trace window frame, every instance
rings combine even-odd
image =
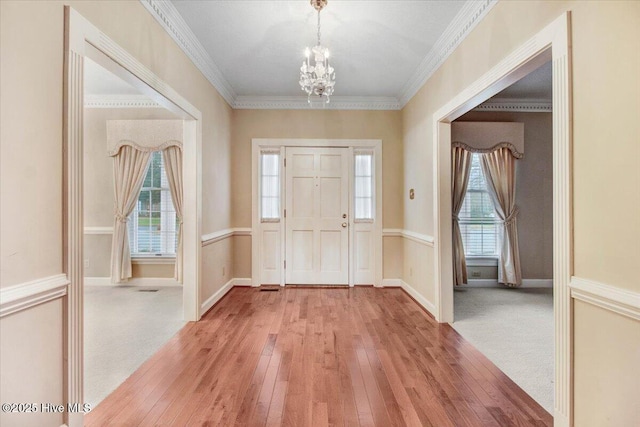
[[[150,216],[153,213],[151,199],[151,192],[156,191],[160,191],[160,203],[162,203],[162,192],[169,196],[171,210],[162,210],[156,211],[161,214],[159,218],[162,225],[163,221],[163,214],[169,213],[173,212],[177,219],[175,208],[168,182],[168,176],[166,176],[166,169],[164,165],[165,160],[162,151],[155,151],[151,153],[144,180],[146,181],[147,175],[151,170],[154,155],[160,157],[160,168],[161,174],[160,179],[161,187],[141,187],[137,197],[136,206],[128,217],[130,253],[132,261],[159,260],[175,260],[176,256],[176,252],[134,252],[134,247],[130,244],[133,238],[131,232],[134,226],[134,220],[137,216],[139,199],[141,194],[145,191],[150,192],[149,211]],[[178,229],[179,225],[176,221],[174,232],[168,231],[168,233],[173,233],[174,239],[175,251],[177,251],[177,247]],[[164,174],[164,179],[167,183],[166,187],[162,187],[163,178]]]
[[[493,218],[475,217],[464,218],[459,216],[458,221],[461,231],[465,257],[467,260],[476,261],[481,264],[491,263],[499,258],[500,250],[500,231],[499,227],[500,221],[496,213]],[[468,246],[464,237],[467,233],[462,234],[462,227],[470,225],[475,225],[486,226],[493,225],[495,232],[495,252],[492,254],[468,254]],[[461,209],[461,213],[466,202],[468,193],[474,193],[487,194],[490,201],[490,195],[486,185],[486,178],[480,162],[481,153],[471,153],[473,166],[474,158],[479,164],[479,172],[485,185],[483,189],[474,188],[472,189],[467,186]],[[473,233],[476,235],[484,236],[484,233]],[[481,262],[484,260],[488,261],[485,263]],[[469,178],[471,181],[471,171]],[[495,208],[492,209],[495,213]]]
[[[376,182],[376,161],[374,149],[358,149],[353,151],[353,211],[354,223],[374,223],[376,219],[376,210],[377,202],[376,197],[377,193]],[[357,198],[370,199],[370,206],[371,218],[358,218],[356,211],[356,202]],[[371,189],[371,197],[357,197],[356,184],[358,177],[365,178],[369,177]],[[356,160],[358,156],[370,156],[370,175],[363,175],[359,176],[356,166],[357,162]]]
[[[283,166],[282,164],[283,160],[280,150],[261,150],[258,157],[258,200],[259,204],[258,209],[258,215],[261,223],[279,223],[282,219],[283,212],[282,203],[282,176]],[[278,210],[277,208],[278,216],[276,217],[271,217],[265,218],[263,215],[263,179],[265,175],[263,173],[263,159],[265,155],[273,155],[278,157],[277,166],[277,176],[278,185],[277,183],[278,195],[274,198],[277,198]],[[268,176],[273,177],[273,174]]]

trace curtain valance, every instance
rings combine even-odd
[[[474,153],[478,153],[483,154],[490,153],[502,148],[505,148],[509,150],[514,158],[518,159],[522,159],[524,156],[524,154],[518,151],[516,147],[512,143],[506,142],[501,142],[489,148],[476,148],[462,142],[456,141],[452,143],[452,147],[456,148],[460,148],[469,152]]]
[[[509,148],[515,158],[522,158],[525,152],[524,135],[524,123],[514,122],[453,122],[451,125],[451,141],[458,146],[468,151],[486,154],[501,148]]]
[[[183,122],[180,120],[107,120],[107,151],[109,156],[116,156],[123,146],[130,146],[140,151],[146,152],[161,151],[169,147],[176,146],[182,149],[183,134]]]

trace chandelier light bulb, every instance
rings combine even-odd
[[[309,58],[310,54],[310,50],[307,46],[307,48],[305,48],[304,54],[306,58]]]

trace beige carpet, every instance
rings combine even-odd
[[[454,294],[454,320],[453,327],[535,400],[549,412],[553,414],[554,347],[553,342],[553,304],[552,289],[467,288],[463,289],[457,288]]]
[[[187,323],[182,320],[182,287],[157,287],[153,288],[122,286],[85,286],[84,349],[84,376],[85,402],[94,407],[115,389],[145,361],[158,350],[180,329]],[[152,289],[158,292],[139,292]]]

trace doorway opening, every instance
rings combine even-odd
[[[451,198],[452,178],[451,122],[547,62],[551,61],[553,86],[552,109],[553,134],[553,260],[554,394],[554,408],[553,413],[555,425],[570,426],[572,421],[572,370],[571,301],[569,285],[572,272],[571,159],[571,82],[570,15],[566,12],[507,56],[484,75],[462,91],[434,114],[433,128],[434,134],[434,191],[436,195],[434,209],[435,225],[436,319],[441,322],[454,322],[454,304],[452,226],[452,202]]]
[[[460,253],[465,258],[453,259],[462,275],[456,274],[454,292],[454,328],[549,412],[553,413],[553,199],[552,155],[553,151],[551,62],[547,62],[504,90],[452,122],[452,145],[456,147],[455,158],[470,159],[467,175],[458,161],[452,179],[461,184],[462,178],[468,175],[464,197],[457,214],[462,246]],[[499,175],[509,175],[509,194],[494,194]],[[513,169],[491,169],[491,162],[496,159],[503,159],[513,165]],[[515,224],[512,237],[505,229],[503,218],[511,215]],[[496,195],[503,201],[510,199],[508,206],[496,200]],[[458,242],[455,229],[452,242]],[[511,239],[508,250],[504,239]],[[497,154],[502,149],[507,158]],[[505,143],[513,144],[510,150]]]
[[[65,379],[64,390],[66,403],[86,402],[84,388],[84,322],[85,294],[84,289],[85,249],[84,245],[85,177],[85,147],[90,149],[90,141],[85,141],[84,127],[85,83],[84,78],[85,70],[90,70],[92,61],[134,88],[151,102],[170,111],[181,125],[180,135],[182,160],[170,162],[176,165],[182,165],[182,171],[174,174],[174,183],[181,178],[183,191],[182,222],[180,226],[183,241],[182,260],[182,285],[178,295],[183,300],[178,310],[183,321],[199,320],[200,242],[201,205],[199,201],[201,189],[200,162],[198,154],[201,150],[201,113],[148,69],[69,6],[65,6],[64,118],[64,185],[63,189],[64,247],[64,269],[71,282],[66,299],[67,320],[65,335]],[[66,412],[65,423],[70,427],[83,426],[84,413],[79,412]],[[119,214],[118,219],[122,224],[118,228],[122,231],[127,221],[126,215]],[[102,258],[89,258],[88,271]],[[159,295],[163,291],[154,287],[158,292],[142,292],[138,295]],[[152,216],[149,212],[148,225],[153,226]],[[136,325],[127,323],[124,327],[131,330]],[[171,236],[165,236],[165,247]],[[113,205],[107,210],[113,214]],[[147,170],[137,168],[141,173]],[[133,198],[133,204],[140,200]],[[117,226],[114,221],[114,235]],[[146,234],[150,236],[154,233],[150,231]],[[103,227],[102,232],[109,234]],[[122,277],[128,277],[126,271]]]

